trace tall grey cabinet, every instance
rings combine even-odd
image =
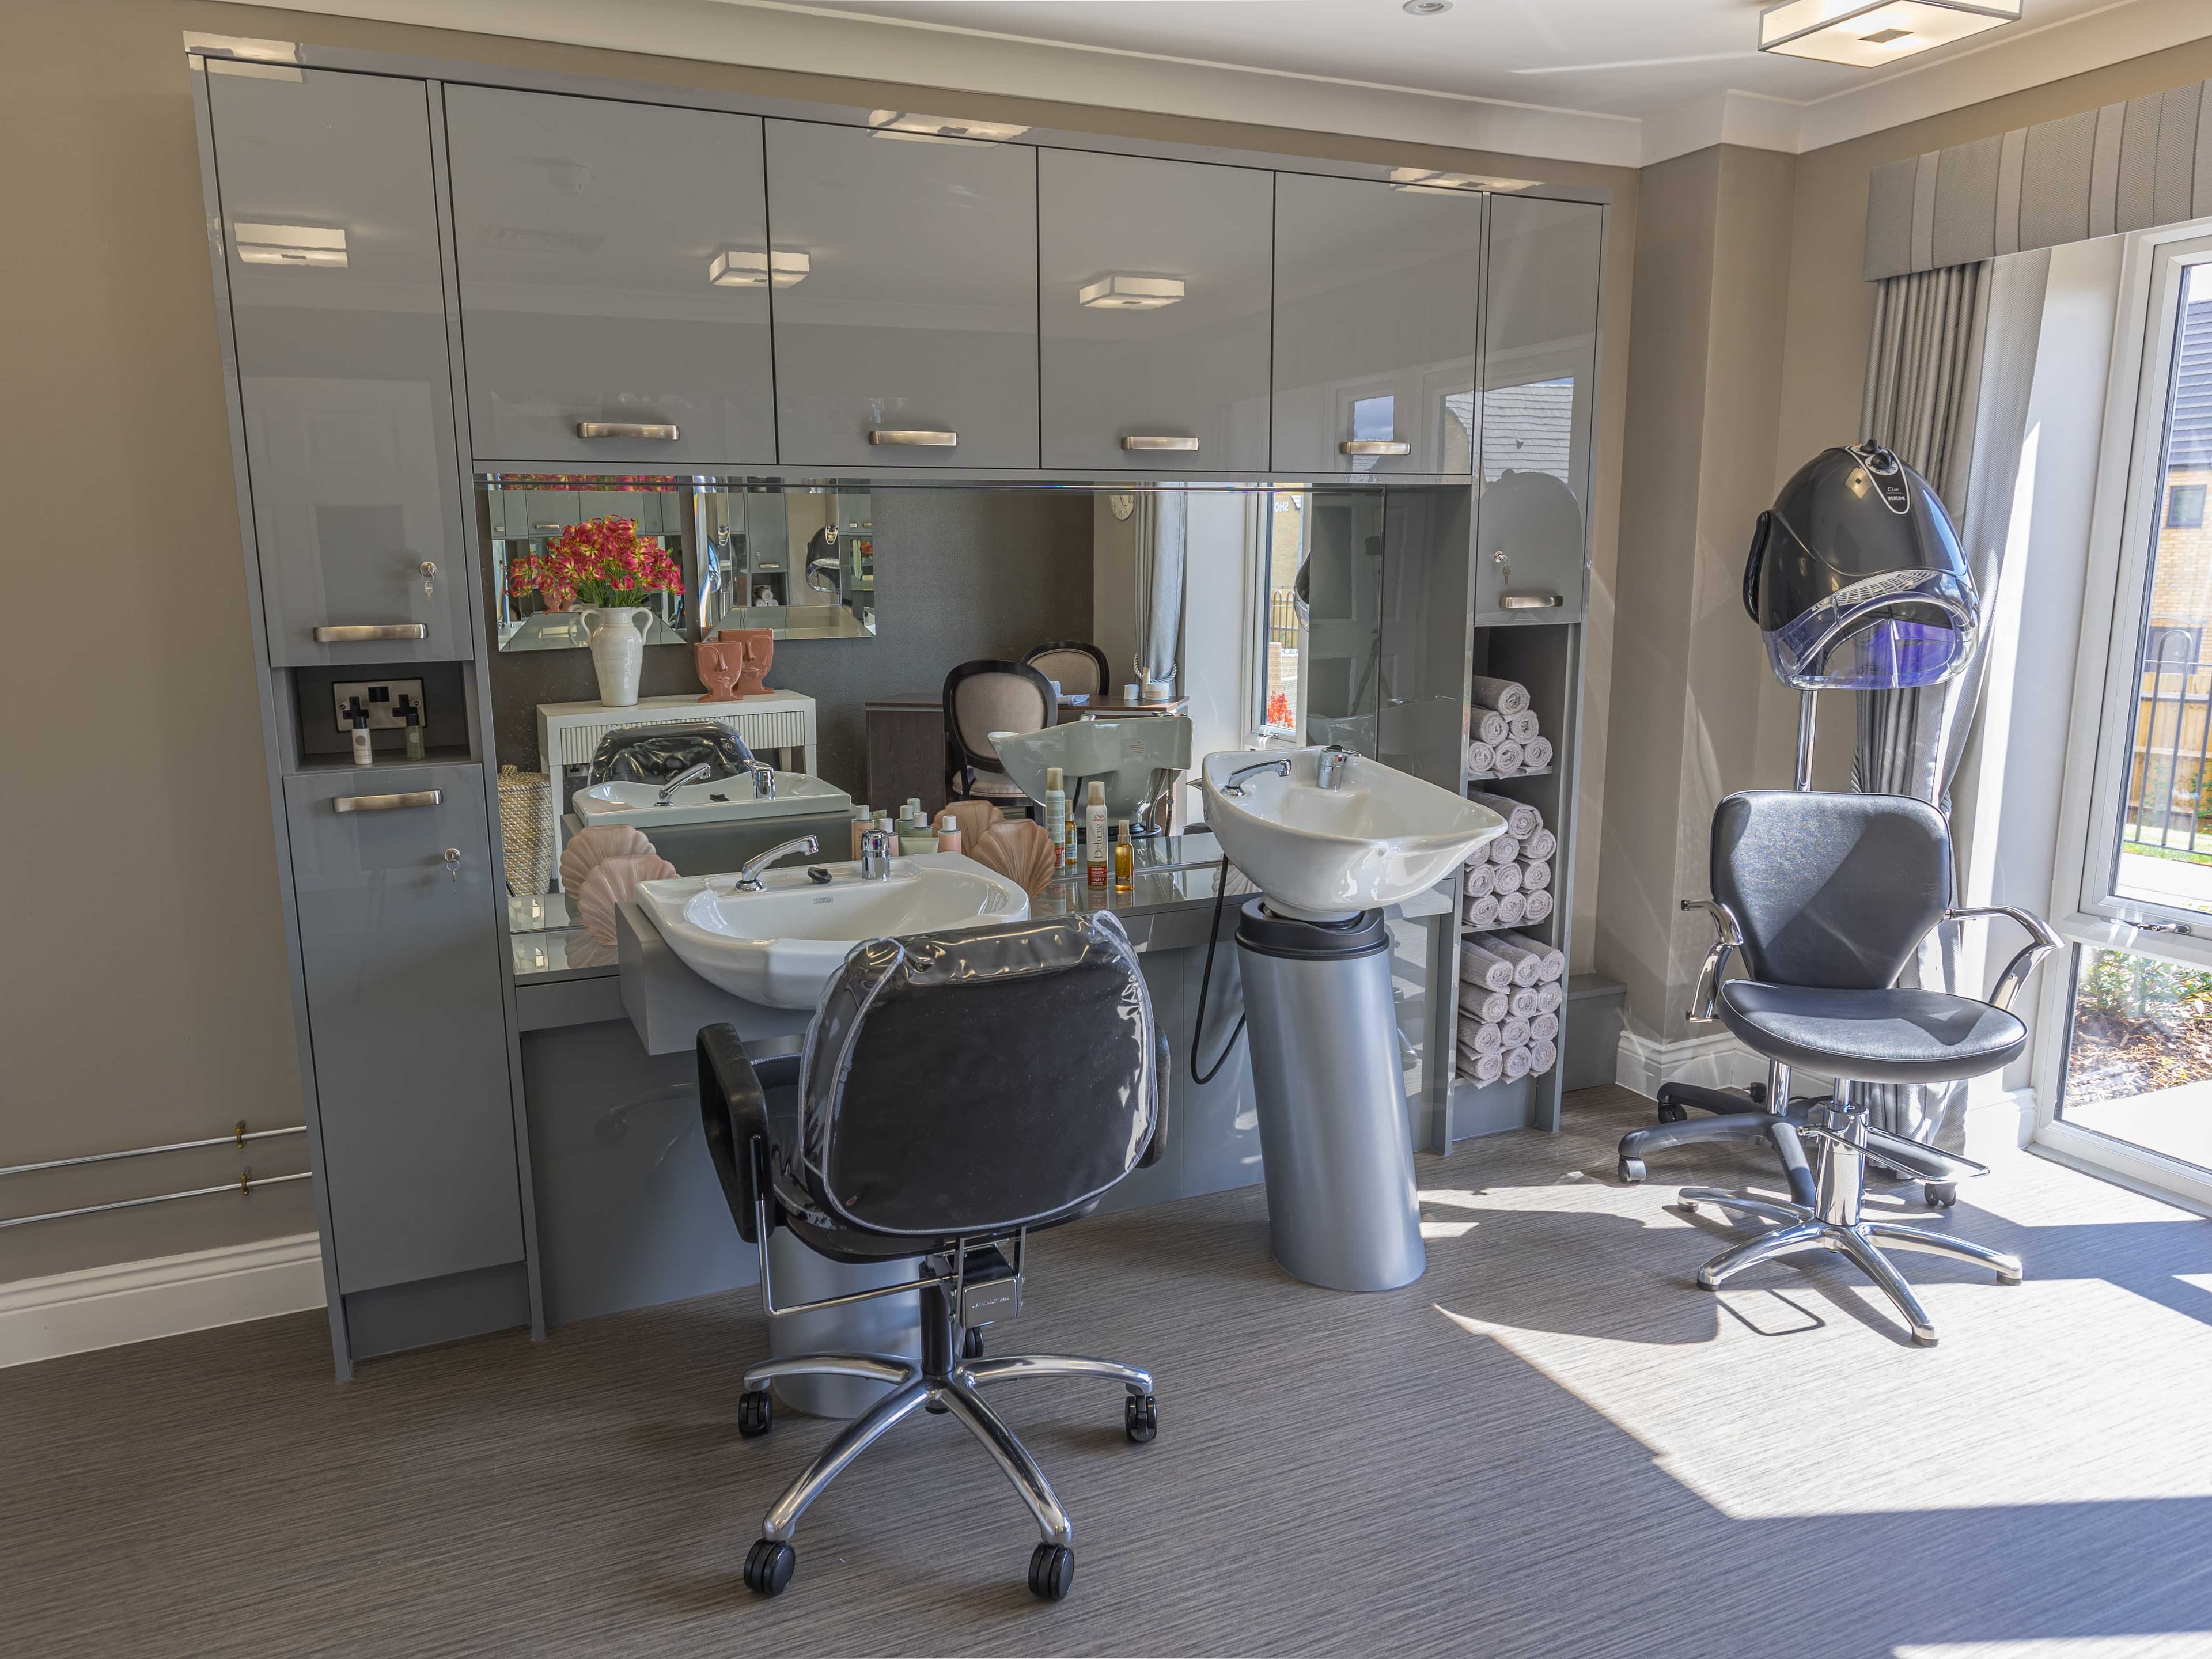
[[[769,285],[803,273],[769,265],[761,120],[752,116],[471,86],[445,89],[459,295],[465,329],[473,454],[487,459],[636,465],[771,463],[776,459],[769,340]]]
[[[501,884],[485,775],[473,562],[460,527],[464,493],[453,391],[452,281],[442,221],[435,85],[397,77],[210,63],[201,76],[207,198],[222,236],[218,302],[236,373],[236,442],[262,620],[270,769],[291,935],[296,942],[295,1008],[334,1343],[342,1375],[355,1357],[538,1319],[498,905]],[[355,764],[336,727],[332,680],[398,678],[422,685],[435,747],[423,763]]]

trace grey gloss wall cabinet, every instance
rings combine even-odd
[[[459,85],[445,89],[458,271],[474,455],[486,459],[726,465],[775,459],[761,121],[750,116]],[[580,435],[599,423],[669,427],[673,439]]]
[[[1273,175],[1253,169],[1073,151],[1045,150],[1038,154],[1042,464],[1050,468],[1266,471],[1267,465]]]
[[[1479,194],[1287,173],[1277,174],[1273,468],[1301,475],[1415,473],[1464,476],[1472,471],[1473,396],[1479,328],[1484,198]]]
[[[848,127],[772,119],[765,122],[769,202],[775,254],[808,261],[805,278],[773,294],[779,457],[785,465],[1030,468],[1038,466],[1036,149],[969,141],[914,142]]]
[[[473,653],[427,88],[421,82],[305,70],[283,78],[219,71],[207,77],[270,662],[280,665],[465,659]],[[422,636],[319,642],[318,628],[420,626]]]
[[[1557,620],[1581,616],[1586,603],[1587,530],[1604,210],[1593,204],[1499,196],[1490,205],[1480,400],[1480,486],[1477,504],[1474,604],[1483,620]],[[1553,599],[1557,608],[1531,609]]]
[[[524,1250],[498,939],[489,921],[494,897],[483,780],[474,764],[293,774],[284,783],[329,1209],[340,1286],[347,1294],[521,1261]],[[390,810],[339,811],[341,799],[437,792],[441,799]]]

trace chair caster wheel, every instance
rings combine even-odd
[[[1619,1160],[1618,1172],[1620,1180],[1626,1184],[1635,1184],[1642,1182],[1645,1179],[1646,1172],[1645,1164],[1639,1159],[1624,1157]]]
[[[1956,1202],[1957,1192],[1955,1183],[1927,1182],[1923,1184],[1923,1196],[1925,1206],[1932,1209],[1949,1210]]]
[[[961,1352],[963,1359],[974,1359],[982,1358],[985,1352],[985,1340],[981,1327],[966,1328],[963,1339]]]
[[[1657,1116],[1659,1122],[1665,1124],[1686,1121],[1688,1115],[1686,1109],[1678,1105],[1662,1102],[1657,1106]]]
[[[1072,1587],[1074,1568],[1072,1548],[1042,1541],[1032,1553],[1027,1581],[1031,1592],[1044,1600],[1057,1601],[1065,1598]]]
[[[1157,1413],[1155,1398],[1150,1395],[1140,1397],[1133,1395],[1125,1398],[1125,1432],[1128,1440],[1135,1443],[1146,1443],[1153,1440],[1157,1434]]]
[[[741,1396],[738,1406],[738,1423],[740,1434],[745,1437],[756,1437],[767,1434],[773,1425],[773,1410],[771,1396],[767,1389],[747,1390]]]
[[[1687,1215],[1693,1215],[1698,1212],[1698,1205],[1697,1201],[1685,1198],[1678,1200],[1674,1206],[1680,1212]]]
[[[744,1569],[744,1578],[747,1588],[762,1595],[772,1597],[781,1593],[788,1584],[795,1565],[795,1552],[792,1545],[764,1538],[756,1541],[748,1552]]]

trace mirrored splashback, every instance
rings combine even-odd
[[[726,629],[768,629],[778,638],[867,638],[876,634],[874,537],[870,495],[864,490],[771,485],[699,476],[491,473],[477,479],[483,530],[489,550],[496,645],[501,652],[585,648],[582,612],[595,605],[635,606],[648,611],[647,644],[689,644]]]

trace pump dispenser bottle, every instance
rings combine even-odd
[[[357,708],[351,714],[351,731],[350,737],[352,758],[354,765],[365,767],[373,764],[372,740],[367,712]]]
[[[1064,788],[1064,775],[1061,768],[1051,767],[1047,769],[1044,806],[1046,824],[1052,843],[1058,868],[1064,870],[1068,860],[1067,806]]]
[[[1112,849],[1114,890],[1127,894],[1133,890],[1133,848],[1130,820],[1121,819],[1115,824],[1115,838]]]

